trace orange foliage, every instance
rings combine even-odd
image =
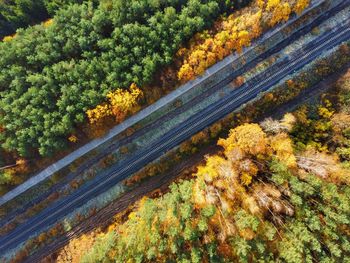
[[[272,18],[270,19],[269,24],[271,26],[273,26],[277,24],[282,21],[287,21],[292,11],[290,5],[287,3],[282,3],[284,4],[279,4],[271,9],[272,14]]]
[[[266,135],[258,124],[244,124],[230,131],[230,136],[226,139],[220,139],[217,144],[225,148],[225,153],[229,156],[230,152],[237,149],[243,153],[251,154],[255,155],[258,154],[262,154],[266,153],[268,141]]]
[[[95,231],[88,234],[84,234],[81,236],[70,241],[59,254],[57,258],[57,262],[62,263],[70,262],[73,263],[78,263],[87,251],[91,248],[94,243],[96,239],[96,236],[99,235],[99,230]]]
[[[78,139],[77,136],[73,135],[71,135],[68,139],[70,142],[75,143],[79,140]]]
[[[245,81],[244,77],[240,76],[238,76],[234,81],[235,86],[239,87],[240,86],[244,84],[245,82]]]
[[[209,67],[230,54],[235,51],[242,52],[243,48],[249,46],[252,40],[262,35],[263,29],[269,29],[265,26],[271,27],[280,22],[287,20],[292,12],[300,13],[309,5],[309,0],[300,0],[296,1],[288,0],[257,0],[249,7],[244,9],[238,16],[233,14],[224,20],[216,27],[220,29],[217,33],[211,35],[207,32],[195,36],[189,49],[182,48],[178,51],[177,56],[184,57],[184,61],[178,72],[178,79],[185,82],[192,79],[196,76],[201,74]]]
[[[107,96],[109,100],[111,106],[111,110],[112,114],[116,117],[118,121],[122,121],[126,116],[128,114],[135,111],[135,107],[137,107],[139,99],[143,96],[143,92],[134,84],[133,83],[130,87],[129,91],[125,91],[120,89],[115,90],[114,92],[110,92]]]
[[[293,11],[297,13],[297,14],[301,14],[304,9],[309,5],[310,1],[311,0],[298,0],[296,4],[293,9]]]
[[[260,13],[258,13],[244,17],[246,26],[243,28],[239,27],[241,17],[235,18],[231,16],[222,24],[223,30],[219,32],[214,36],[205,40],[202,44],[192,47],[192,50],[189,50],[189,54],[178,73],[178,79],[185,81],[192,79],[195,76],[203,73],[205,69],[216,63],[219,60],[221,60],[235,50],[241,52],[244,46],[249,46],[251,40],[254,35],[260,34],[260,28],[256,26],[261,24],[257,21],[260,19]],[[181,54],[183,54],[182,50]]]
[[[101,105],[97,105],[96,108],[92,109],[93,110],[88,110],[86,113],[88,117],[91,124],[92,124],[99,121],[101,119],[111,115],[111,113],[110,108],[108,104],[105,104]]]
[[[46,242],[47,238],[48,238],[46,233],[44,232],[40,234],[38,238],[38,241],[40,244]]]
[[[208,142],[208,133],[204,131],[202,131],[192,136],[191,139],[192,144],[196,145],[201,143],[205,143]]]

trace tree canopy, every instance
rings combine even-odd
[[[54,15],[57,10],[70,4],[81,4],[84,0],[0,0],[0,38],[14,33],[19,28],[21,28],[41,22],[47,19],[51,16]]]
[[[257,124],[246,124],[233,129],[227,139],[220,140],[219,144],[224,147],[224,154],[207,157],[206,164],[199,167],[194,179],[170,185],[170,192],[157,199],[143,198],[124,223],[111,225],[106,233],[99,235],[91,249],[84,255],[78,255],[80,262],[186,262],[285,262],[289,263],[310,262],[338,262],[350,256],[350,195],[349,179],[338,176],[344,169],[339,159],[327,163],[329,169],[327,175],[307,168],[302,157],[315,159],[314,166],[321,165],[324,160],[317,155],[323,154],[325,158],[331,158],[332,154],[315,152],[311,155],[305,150],[296,154],[293,140],[289,135],[297,121],[289,129],[271,133],[265,131]],[[57,262],[64,262],[64,257],[75,254],[74,250],[61,253]],[[247,134],[257,133],[251,142],[247,138]]]
[[[102,2],[97,6],[90,2],[72,6],[59,10],[49,25],[38,25],[18,32],[12,40],[0,43],[0,112],[0,125],[5,129],[0,135],[0,141],[4,149],[17,152],[24,157],[38,152],[45,157],[66,146],[68,136],[85,118],[85,112],[103,101],[107,93],[117,88],[127,88],[133,83],[140,86],[151,81],[157,69],[172,62],[174,54],[184,42],[193,36],[193,34],[210,26],[218,16],[245,1],[207,0],[203,1],[195,0],[132,1],[112,0]]]

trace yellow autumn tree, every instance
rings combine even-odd
[[[226,155],[235,148],[239,148],[243,153],[255,155],[260,154],[265,154],[268,148],[268,141],[265,133],[258,124],[244,124],[230,131],[229,137],[226,139],[220,139],[217,144],[224,147]]]
[[[286,127],[287,130],[290,131],[293,129],[295,122],[296,124],[296,119],[294,115],[291,113],[286,113],[283,117],[281,121],[280,121],[283,126]]]
[[[209,67],[230,54],[236,51],[241,52],[245,46],[249,46],[252,40],[260,36],[263,31],[279,23],[287,20],[292,12],[301,13],[309,4],[309,0],[255,0],[250,7],[246,8],[238,15],[231,15],[216,24],[219,30],[213,35],[207,31],[201,34],[197,34],[190,42],[189,49],[181,48],[177,53],[177,55],[184,58],[183,63],[178,72],[178,79],[182,81],[188,81],[201,74]]]
[[[219,167],[224,164],[225,160],[225,159],[215,155],[216,156],[211,156],[207,158],[205,166],[202,166],[198,167],[197,176],[203,178],[205,181],[210,182],[211,182],[219,176]]]
[[[110,92],[107,96],[109,100],[111,111],[118,121],[122,121],[128,114],[133,113],[136,109],[138,105],[138,103],[143,94],[142,90],[138,88],[135,84],[132,84],[129,90],[127,91],[120,89],[115,90],[114,92]]]
[[[54,21],[52,20],[54,19],[50,19],[46,20],[44,23],[43,21],[43,26],[46,28],[52,25]]]
[[[97,105],[94,109],[88,110],[86,113],[88,117],[90,123],[92,124],[97,122],[101,119],[112,115],[111,109],[109,104],[100,104],[102,105]]]
[[[88,117],[91,124],[95,123],[104,118],[110,116],[114,116],[118,122],[124,120],[126,116],[138,110],[139,108],[139,102],[143,95],[142,90],[138,88],[135,84],[132,84],[128,90],[118,89],[107,94],[108,103],[101,104],[97,106],[93,109],[87,111],[86,113]]]
[[[265,4],[265,0],[256,0],[257,6],[260,8],[258,9],[263,9],[263,8]]]
[[[293,11],[297,13],[297,14],[301,14],[304,9],[310,4],[310,0],[298,0],[293,9]]]
[[[69,141],[73,143],[75,143],[79,140],[78,139],[76,135],[70,135],[68,138]]]
[[[287,21],[292,11],[290,6],[289,3],[284,3],[282,4],[278,4],[278,5],[273,7],[271,11],[272,11],[272,16],[269,22],[269,26],[273,26],[283,21]],[[271,0],[274,2],[280,2],[277,0]]]
[[[77,238],[70,240],[70,242],[62,249],[58,255],[57,260],[58,263],[79,263],[86,252],[91,248],[95,241],[97,236],[102,235],[97,231],[89,233],[90,234],[84,234]]]
[[[1,40],[4,42],[9,42],[13,40],[16,36],[18,34],[13,34],[15,35],[6,36]]]
[[[273,10],[274,9],[280,5],[280,3],[281,5],[280,0],[268,0],[267,3],[267,5],[266,10],[269,11]]]
[[[283,163],[287,166],[293,168],[291,167],[296,167],[296,163],[297,163],[294,153],[292,141],[288,135],[288,134],[284,133],[280,133],[270,138],[270,144],[278,160]]]
[[[183,64],[178,73],[178,78],[181,80],[189,80],[194,78],[195,76],[195,75],[191,66],[187,63],[186,63],[184,64]]]
[[[251,28],[250,31],[250,35],[251,39],[254,39],[258,37],[262,34],[262,27],[261,23],[262,15],[262,10],[259,10],[259,11],[252,15],[246,19],[248,26],[249,24]]]
[[[240,179],[242,184],[247,186],[251,184],[253,179],[257,174],[258,172],[258,168],[254,162],[251,162],[253,161],[249,159],[245,159],[239,163],[238,167],[237,167],[240,173]]]

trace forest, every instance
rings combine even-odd
[[[192,179],[180,181],[171,185],[169,192],[157,198],[144,198],[138,202],[130,212],[117,220],[104,231],[97,231],[72,240],[57,257],[57,262],[108,262],[112,260],[118,262],[293,262],[347,262],[350,257],[350,187],[349,175],[350,169],[350,136],[348,124],[350,120],[350,70],[337,83],[335,89],[322,96],[320,103],[315,105],[303,105],[291,113],[287,113],[279,120],[268,118],[259,123],[245,123],[231,130],[227,138],[217,141],[223,151],[206,158],[205,163],[197,168]]]
[[[0,38],[10,35],[15,33],[17,29],[21,28],[25,28],[43,21],[54,15],[59,9],[70,4],[81,4],[84,0],[38,0],[34,1],[22,0],[0,0]]]
[[[18,31],[16,35],[0,43],[0,65],[2,69],[0,73],[0,142],[4,150],[23,157],[40,156],[52,156],[59,150],[65,149],[76,140],[75,134],[91,115],[93,119],[98,115],[108,116],[112,110],[104,104],[108,94],[118,89],[127,91],[133,84],[140,88],[147,97],[148,92],[144,88],[153,81],[161,68],[177,60],[182,60],[177,77],[182,81],[188,80],[202,73],[207,68],[233,51],[240,51],[264,31],[282,21],[286,21],[293,12],[300,13],[310,2],[306,0],[290,1],[255,1],[239,16],[229,16],[219,23],[217,28],[192,41],[196,45],[183,49],[189,39],[197,33],[211,27],[220,15],[228,14],[240,7],[245,5],[250,1],[227,1],[221,0],[193,1],[147,1],[126,3],[120,0],[106,0],[97,5],[91,2],[67,6],[58,11],[53,19],[39,25]],[[122,117],[130,108],[122,106],[114,112],[121,112]],[[101,107],[94,111],[95,107],[102,103]],[[142,103],[141,96],[136,103]],[[175,85],[171,82],[165,85]]]
[[[103,100],[108,92],[118,88],[127,88],[133,83],[140,86],[151,81],[157,69],[172,62],[173,56],[182,44],[197,32],[209,27],[222,14],[237,5],[235,1],[213,0],[201,1],[197,0],[185,1],[176,0],[170,1],[155,1],[127,2],[119,0],[103,1],[96,8],[91,2],[80,5],[73,5],[59,11],[49,25],[38,25],[19,32],[12,40],[0,43],[0,66],[2,70],[0,74],[0,125],[4,129],[0,134],[0,141],[4,150],[17,152],[22,156],[30,156],[38,152],[45,157],[67,146],[67,136],[75,130],[77,123],[82,123],[85,118],[85,111],[95,106]]]
[[[52,23],[47,26],[39,25],[18,33],[13,40],[1,43],[0,64],[3,70],[0,74],[0,124],[3,128],[0,139],[5,150],[18,152],[22,156],[30,156],[38,152],[43,156],[52,155],[55,151],[67,147],[69,134],[74,132],[76,126],[85,120],[85,111],[95,106],[105,99],[107,93],[118,88],[127,88],[133,83],[141,87],[151,82],[157,69],[172,62],[174,55],[184,43],[197,32],[209,27],[219,15],[229,11],[235,6],[246,4],[241,1],[234,2],[218,1],[176,1],[152,2],[143,1],[144,5],[126,4],[116,1],[103,2],[96,8],[90,3],[72,6],[59,12]],[[256,14],[247,20],[249,13],[244,18],[247,29],[236,32],[230,32],[225,29],[220,32],[218,47],[213,48],[217,55],[210,50],[206,51],[211,62],[206,62],[207,59],[198,57],[198,51],[192,53],[187,60],[200,60],[200,64],[191,62],[195,66],[201,69],[195,69],[196,75],[203,71],[203,63],[207,67],[226,56],[235,48],[240,49],[258,35],[261,30],[259,23],[265,24],[266,20],[272,19],[271,26],[279,21],[287,19],[292,10],[286,1],[288,11],[281,17],[276,17],[281,11],[279,5],[261,3],[254,4],[253,12]],[[180,80],[184,74],[194,76],[185,62],[179,72]],[[305,8],[309,1],[298,1],[292,9],[297,12]],[[226,24],[226,28],[237,28],[238,19]],[[228,33],[232,34],[233,40],[222,47]],[[266,12],[262,19],[260,8],[264,8]],[[211,40],[207,39],[203,45],[207,46]]]
[[[78,188],[113,165],[114,159],[91,157],[92,161],[106,166],[99,170],[98,164],[88,171],[89,162],[69,166],[69,174],[54,174],[49,187],[59,185],[59,176],[68,178],[66,186],[43,198],[32,199],[25,208],[3,224],[0,235],[15,236],[11,231],[38,215],[31,234],[5,254],[11,262],[20,262],[45,250],[69,241],[61,250],[50,255],[48,261],[93,263],[98,262],[284,262],[288,263],[311,262],[350,262],[350,68],[318,98],[289,110],[277,111],[318,83],[349,65],[350,51],[349,42],[344,43],[326,52],[302,69],[296,70],[269,90],[258,95],[254,103],[244,104],[243,110],[233,112],[184,141],[155,161],[148,164],[119,183],[130,192],[148,180],[168,171],[205,149],[212,150],[167,187],[164,179],[162,187],[143,197],[109,220],[107,225],[93,230],[83,227],[97,219],[90,227],[105,223],[100,215],[109,208],[105,203],[99,204],[100,193],[89,200],[77,198]],[[40,0],[0,0],[0,180],[0,196],[23,182],[25,178],[92,139],[101,136],[109,129],[181,85],[203,74],[208,68],[235,52],[240,53],[270,29],[303,12],[310,4],[309,0]],[[59,213],[45,226],[41,220],[53,204],[64,204],[66,196],[72,196],[81,202],[75,207],[67,201]],[[240,76],[233,80],[235,88],[240,87],[245,80]],[[280,59],[279,55],[269,57],[269,65]],[[86,177],[73,177],[81,171],[86,172]],[[271,109],[281,117],[269,117]],[[136,128],[126,131],[126,137],[134,133]],[[125,147],[121,152],[126,157],[129,149]],[[315,27],[309,35],[319,35]],[[46,194],[43,186],[38,192]],[[5,209],[0,211],[6,220]]]
[[[111,127],[185,82],[203,73],[204,70],[233,52],[239,52],[257,38],[264,32],[278,23],[286,21],[293,13],[299,13],[308,6],[309,0],[259,1],[229,1],[219,0],[197,1],[146,1],[125,3],[120,0],[105,0],[98,3],[86,1],[82,4],[70,5],[70,1],[56,9],[54,17],[39,24],[19,31],[14,35],[5,37],[0,44],[0,65],[2,69],[0,73],[0,152],[4,158],[0,162],[0,167],[10,167],[0,171],[0,192],[6,192],[9,188],[22,182],[28,174],[42,168],[41,163],[47,164],[61,153],[102,135]],[[15,9],[16,5],[6,0],[5,4]],[[54,6],[55,1],[45,1],[46,5]],[[27,160],[35,160],[29,169]],[[23,5],[16,1],[19,7]]]

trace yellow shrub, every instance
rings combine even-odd
[[[117,121],[122,121],[129,114],[137,110],[138,103],[143,94],[142,90],[138,88],[135,84],[132,84],[129,90],[117,89],[107,94],[108,103],[104,103],[99,105],[95,108],[87,111],[86,113],[89,119],[90,123],[95,123],[104,118],[110,116],[114,116]]]
[[[5,42],[9,42],[13,40],[16,36],[16,34],[8,36],[6,36],[4,37],[2,41]]]
[[[53,19],[50,19],[46,20],[44,23],[43,21],[43,26],[47,28],[48,27],[52,25],[53,23]]]

